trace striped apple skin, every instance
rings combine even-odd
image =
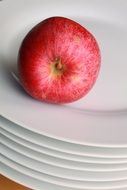
[[[18,67],[19,77],[22,85],[29,95],[38,100],[47,102],[52,103],[67,103],[75,101],[85,96],[90,90],[93,86],[97,78],[100,68],[101,63],[101,59],[100,50],[97,42],[94,36],[85,28],[76,22],[67,18],[61,17],[51,17],[41,22],[34,27],[26,36],[23,41],[19,50],[18,59]]]

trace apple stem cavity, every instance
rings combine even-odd
[[[57,70],[62,70],[63,69],[63,65],[61,61],[61,58],[56,58],[55,61],[55,66]]]
[[[51,63],[50,72],[52,77],[58,77],[62,76],[63,72],[64,74],[65,69],[65,65],[63,64],[62,63],[61,59],[62,58],[59,57],[55,58],[55,60]]]

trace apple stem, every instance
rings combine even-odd
[[[63,66],[61,62],[61,58],[56,58],[55,62],[55,66],[57,70],[62,70]]]

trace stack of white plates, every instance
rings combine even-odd
[[[20,1],[14,0],[0,1],[0,143],[0,172],[4,175],[35,190],[96,190],[127,190],[127,58],[126,54],[127,46],[127,2],[123,0],[114,0],[110,1],[98,0],[59,1],[55,0],[51,1],[39,0],[24,0]],[[24,92],[18,81],[18,76],[16,76],[16,60],[19,47],[23,38],[32,26],[47,17],[55,15],[62,15],[76,20],[88,28],[95,36],[99,42],[102,55],[102,65],[100,74],[96,84],[89,94],[84,98],[74,103],[63,105],[53,105],[47,104],[34,100]]]

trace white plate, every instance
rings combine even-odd
[[[123,0],[102,1],[98,0],[93,1],[91,0],[83,0],[75,1],[67,0],[60,2],[56,0],[52,1],[37,0],[35,4],[35,0],[21,1],[13,0],[13,3],[8,0],[0,2],[0,24],[1,28],[0,33],[0,63],[0,79],[1,83],[0,88],[0,113],[7,118],[35,132],[52,137],[70,142],[74,142],[79,144],[96,145],[100,146],[121,147],[127,146],[127,86],[125,81],[127,81],[127,76],[126,72],[127,68],[127,58],[126,54],[127,44],[127,24],[126,20],[127,14],[127,2]],[[22,89],[11,77],[9,71],[11,72],[16,65],[16,60],[18,49],[23,38],[30,28],[36,23],[45,18],[54,15],[60,15],[69,17],[78,21],[89,29],[95,36],[99,42],[102,54],[102,65],[100,74],[96,84],[90,93],[84,98],[74,103],[62,106],[46,104],[32,99]]]
[[[2,143],[0,147],[1,147],[1,154],[18,163],[23,165],[24,166],[34,170],[41,173],[52,176],[69,180],[72,180],[77,181],[77,186],[78,184],[80,185],[84,182],[82,181],[97,181],[95,182],[104,181],[114,181],[127,180],[127,169],[115,171],[111,169],[112,170],[107,171],[103,170],[99,171],[93,169],[93,171],[89,171],[88,169],[83,171],[84,170],[77,170],[75,171],[74,169],[66,168],[58,166],[52,166],[54,165],[44,163],[33,159],[28,157],[29,156],[19,153],[17,152],[19,151],[14,151],[12,147],[12,149],[9,148],[9,145],[5,144],[3,138],[0,139],[2,139],[1,141]],[[68,182],[69,184],[69,181]],[[81,181],[81,184],[80,183]]]
[[[2,163],[2,164],[6,165],[14,170],[18,171],[19,173],[23,173],[23,174],[41,181],[41,182],[52,184],[54,188],[54,185],[58,186],[60,188],[59,190],[63,187],[64,188],[68,190],[69,187],[69,190],[73,189],[78,190],[82,189],[85,190],[85,189],[90,190],[95,189],[97,190],[102,189],[100,190],[107,189],[111,189],[127,187],[127,180],[118,181],[114,182],[85,182],[84,180],[83,184],[85,185],[80,185],[80,187],[77,186],[79,186],[79,182],[75,181],[73,181],[70,185],[64,182],[64,179],[60,179],[59,177],[59,181],[54,180],[55,177],[47,176],[41,173],[35,171],[26,167],[22,166],[22,165],[15,162],[7,157],[0,155],[0,159]]]
[[[35,133],[20,126],[2,117],[0,117],[0,126],[4,129],[19,137],[23,139],[27,139],[27,141],[29,141],[35,144],[42,146],[42,148],[44,147],[48,148],[62,152],[84,156],[88,156],[105,157],[127,157],[127,148],[112,148],[89,146],[85,145],[81,145],[70,143],[63,141],[58,140],[51,138]]]
[[[33,171],[31,176],[31,172],[33,170],[29,170],[21,165],[18,164],[5,157],[0,155],[0,161],[1,159],[0,166],[1,170],[3,174],[13,180],[15,180],[20,183],[32,188],[40,190],[43,190],[44,188],[50,190],[80,190],[80,189],[61,186],[52,184],[53,183],[44,182],[41,178],[40,180],[36,178],[34,174],[33,176]],[[100,190],[98,189],[105,190],[126,190],[127,186],[126,183],[127,183],[126,181],[122,181],[122,185],[121,185],[118,180],[117,184],[118,184],[114,189],[111,184],[108,188],[104,186],[102,189],[102,187],[98,188],[94,187],[87,188],[88,185],[82,189],[85,190]],[[96,182],[93,182],[93,186],[95,184]],[[99,182],[100,186],[102,186],[101,182],[100,184]],[[104,181],[103,184],[105,185]],[[107,182],[106,183],[107,185]],[[113,185],[113,182],[112,183]]]
[[[28,175],[24,174],[23,169],[23,168],[19,170],[19,166],[18,168],[18,172],[16,167],[13,166],[15,165],[9,162],[6,163],[8,164],[2,164],[4,163],[0,162],[0,168],[3,174],[9,178],[19,183],[29,187],[33,189],[33,188],[39,190],[47,189],[50,190],[80,190],[75,188],[75,189],[65,187],[61,187],[57,185],[55,185],[48,183],[44,182],[41,180],[36,179]],[[101,190],[125,190],[127,189],[126,185],[123,184],[123,187],[119,188],[120,187],[116,188],[118,187],[112,188],[101,188]],[[84,188],[84,190],[88,190],[88,188]],[[3,156],[4,161],[5,163],[5,159]],[[98,187],[96,190],[99,190]],[[92,188],[90,189],[91,190],[92,190]],[[95,188],[93,189],[94,190],[95,190]]]
[[[57,151],[53,151],[50,149],[43,148],[20,138],[0,128],[0,132],[3,136],[4,134],[4,140],[5,144],[8,144],[9,148],[11,148],[22,153],[23,155],[23,153],[28,156],[35,159],[44,162],[46,159],[46,161],[51,163],[51,159],[54,164],[55,164],[55,160],[57,162],[57,166],[59,162],[71,164],[75,163],[74,164],[75,168],[79,167],[79,165],[82,165],[82,168],[84,163],[93,164],[122,164],[127,163],[127,158],[104,158],[92,157],[84,156],[84,157],[71,154],[62,153]],[[70,164],[69,167],[71,167]],[[67,168],[67,165],[66,166]]]
[[[17,143],[13,143],[15,142],[8,139],[10,138],[6,138],[6,137],[10,136],[4,131],[3,130],[1,134],[3,134],[1,137],[2,140],[4,138],[2,141],[3,145],[7,146],[7,148],[8,148],[15,151],[16,152],[26,156],[29,158],[31,158],[36,161],[48,164],[52,166],[57,166],[62,168],[66,168],[74,170],[89,171],[114,171],[127,170],[127,161],[123,163],[120,163],[118,162],[114,159],[111,160],[111,162],[105,162],[101,163],[101,161],[98,163],[94,162],[96,163],[91,162],[93,163],[86,161],[88,162],[79,162],[71,160],[67,160],[63,158],[58,158],[54,156],[47,155],[42,153],[41,154],[36,151],[35,151],[30,148],[30,149],[21,145]]]

